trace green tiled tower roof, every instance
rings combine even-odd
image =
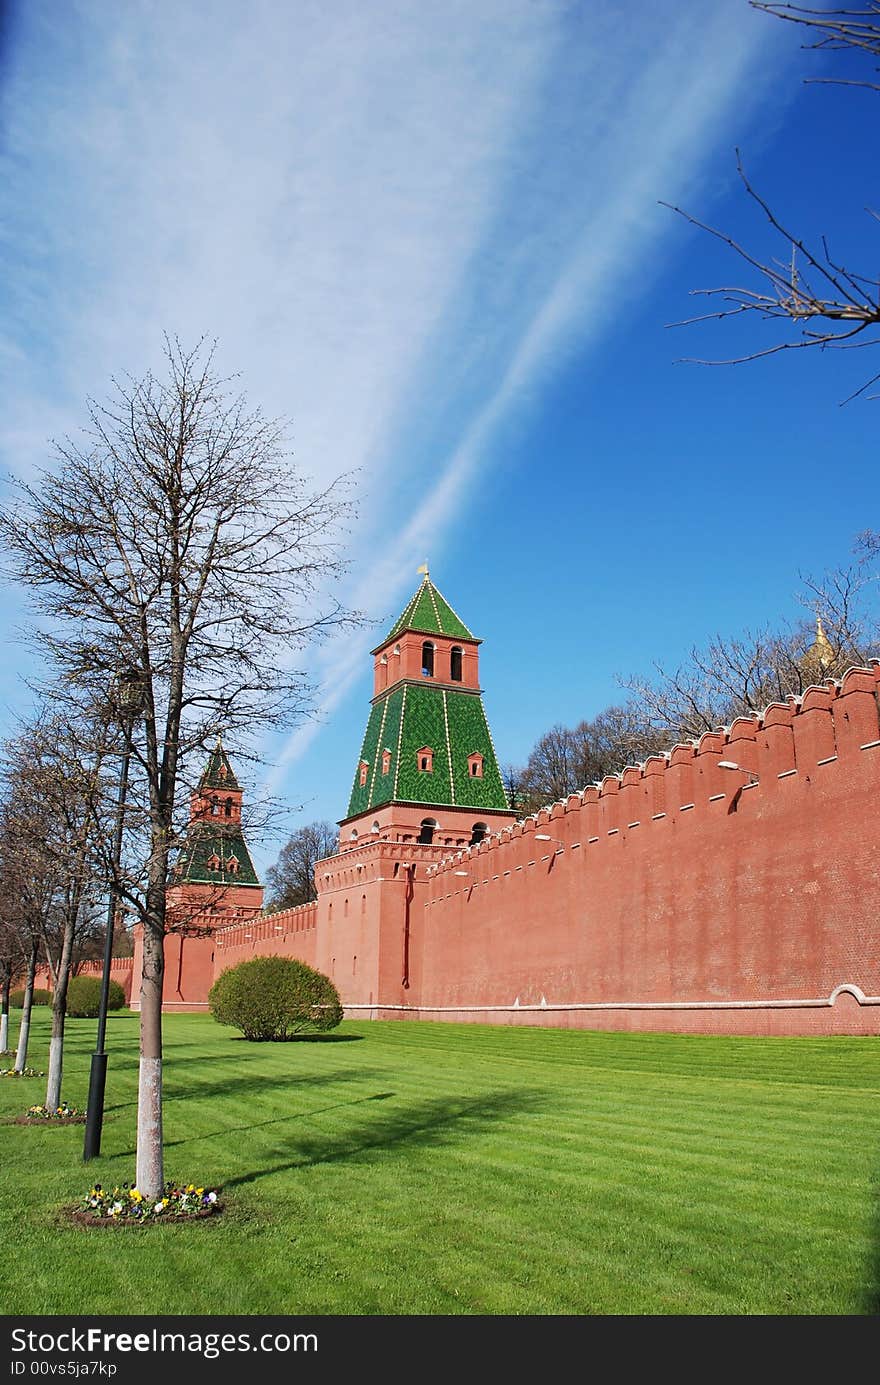
[[[198,796],[212,790],[227,790],[240,797],[241,789],[219,736],[200,780],[186,837],[174,867],[174,884],[199,884],[260,886],[239,820],[211,815],[206,817],[195,815]],[[208,864],[215,861],[214,869]]]
[[[378,648],[399,635],[407,628],[418,632],[474,641],[476,637],[460,619],[426,574],[421,584],[402,613]]]
[[[351,794],[347,817],[352,817],[395,801],[434,807],[460,807],[491,811],[510,811],[482,702],[480,692],[403,682],[375,701],[372,707]],[[428,748],[433,752],[431,772],[420,771],[418,751]],[[482,756],[482,776],[473,776],[469,769],[469,757],[475,754]],[[360,764],[367,764],[366,784],[360,784]],[[383,755],[388,751],[388,771],[383,774]]]
[[[240,790],[240,786],[233,771],[227,755],[218,735],[217,743],[210,755],[207,765],[199,783],[199,789],[203,790],[207,788]]]
[[[259,881],[239,824],[222,825],[207,820],[191,823],[183,849],[174,870],[174,883],[259,886]],[[219,867],[212,870],[208,864],[213,858],[219,861]],[[237,863],[237,869],[228,864],[233,858]]]

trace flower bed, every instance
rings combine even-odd
[[[27,1066],[20,1071],[14,1068],[0,1069],[0,1078],[11,1078],[44,1077],[46,1073]]]
[[[137,1188],[125,1184],[107,1191],[99,1184],[95,1184],[77,1207],[71,1210],[74,1220],[87,1225],[138,1225],[199,1219],[214,1215],[223,1210],[218,1191],[190,1184],[181,1186],[170,1182],[165,1185],[162,1197],[158,1199],[145,1198]]]
[[[76,1108],[70,1106],[65,1102],[53,1110],[43,1105],[34,1105],[28,1108],[26,1113],[16,1118],[16,1124],[39,1125],[58,1125],[78,1123],[84,1123],[87,1117]]]

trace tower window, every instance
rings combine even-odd
[[[240,864],[238,858],[234,855],[233,855],[226,860],[226,869],[233,874],[238,873]]]
[[[389,773],[391,764],[391,750],[385,749],[382,754],[382,769],[381,771],[383,775],[387,775]]]
[[[481,841],[488,835],[488,829],[486,824],[482,822],[477,822],[473,824],[470,845],[478,844]]]
[[[439,825],[435,819],[427,818],[420,823],[420,832],[418,838],[418,843],[423,844],[432,844],[434,838],[434,834]]]
[[[366,786],[369,767],[369,763],[362,761],[359,768],[359,783],[361,787]]]
[[[212,871],[217,871],[220,867],[221,862],[219,856],[215,853],[209,857],[207,863],[208,869]]]
[[[422,675],[426,677],[434,677],[434,662],[435,648],[432,642],[424,641],[422,647]]]
[[[417,753],[417,764],[419,772],[428,773],[433,773],[433,749],[426,747],[422,747]]]
[[[468,756],[468,771],[469,777],[477,778],[483,776],[483,756],[478,753],[474,753]]]
[[[216,797],[212,797],[210,803],[210,811],[212,815],[219,815],[219,805],[218,801]]]
[[[450,656],[450,677],[451,681],[462,681],[462,666],[463,652],[461,647],[456,646],[452,648]]]
[[[224,807],[224,813],[227,818],[231,818],[232,814],[233,801],[231,797],[226,799]]]

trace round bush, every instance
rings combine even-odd
[[[100,976],[81,975],[72,978],[68,986],[66,1012],[69,1017],[78,1018],[97,1018],[100,1004],[101,980]],[[109,984],[108,1011],[118,1010],[124,1007],[126,1003],[124,990],[119,983],[111,979]]]
[[[52,1001],[52,993],[48,990],[34,988],[32,996],[32,1005],[51,1005]],[[24,1001],[24,988],[20,988],[10,992],[10,1006],[17,1008],[22,1008]]]
[[[340,1023],[343,1013],[338,993],[332,981],[325,975],[294,959],[272,956],[258,956],[222,973],[210,990],[209,1003],[212,1014],[219,1023],[239,1029],[246,1039],[257,1041],[289,1039],[300,1033],[329,1031]]]

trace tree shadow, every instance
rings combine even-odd
[[[247,1132],[274,1124],[298,1122],[311,1117],[348,1106],[354,1106],[370,1102],[386,1100],[394,1096],[394,1092],[384,1092],[365,1097],[354,1098],[350,1101],[335,1103],[331,1105],[311,1110],[288,1113],[282,1116],[235,1127],[226,1127],[200,1135],[164,1142],[164,1147],[168,1148],[241,1132]]]
[[[266,1044],[317,1043],[342,1043],[363,1041],[365,1035],[347,1034],[305,1033],[299,1034],[295,1033],[284,1039],[277,1039],[257,1040],[247,1039],[243,1034],[227,1036],[233,1042],[242,1042],[252,1044],[262,1048]]]
[[[229,1189],[254,1182],[260,1178],[302,1167],[368,1157],[385,1150],[400,1146],[419,1147],[445,1144],[479,1134],[494,1122],[527,1110],[536,1110],[550,1100],[550,1094],[540,1090],[523,1088],[484,1094],[471,1098],[440,1098],[415,1104],[404,1110],[383,1110],[377,1120],[334,1138],[311,1139],[300,1136],[292,1141],[291,1159],[250,1171],[224,1181],[224,1188]],[[381,1094],[371,1100],[383,1099],[389,1094]]]
[[[276,1078],[259,1078],[258,1088],[260,1096],[267,1091],[283,1091],[300,1090],[304,1087],[326,1087],[335,1082],[361,1082],[375,1078],[388,1078],[383,1068],[343,1068],[336,1072],[311,1073],[307,1076],[298,1076],[293,1073],[284,1073]],[[237,1073],[226,1082],[198,1082],[188,1072],[186,1084],[177,1085],[166,1077],[164,1085],[165,1101],[186,1101],[190,1096],[200,1101],[202,1097],[229,1097],[231,1093],[241,1089],[241,1073]],[[130,1101],[122,1101],[115,1105],[105,1105],[104,1111],[125,1111],[125,1107],[137,1107],[137,1096]],[[247,1126],[235,1126],[239,1130],[253,1130],[255,1124]],[[360,1101],[377,1099],[358,1097]],[[288,1119],[286,1115],[279,1119]]]
[[[295,1072],[279,1074],[271,1077],[261,1076],[254,1084],[255,1091],[260,1095],[272,1091],[299,1089],[342,1082],[370,1080],[384,1075],[387,1081],[387,1072],[382,1069],[354,1068],[319,1074],[299,1075]],[[175,1076],[169,1074],[164,1085],[164,1094],[170,1100],[224,1096],[241,1091],[243,1080],[242,1073],[236,1072],[225,1081],[200,1082],[189,1072]]]
[[[878,1170],[871,1190],[873,1195],[874,1204],[871,1252],[867,1268],[868,1277],[863,1297],[862,1313],[871,1316],[880,1316],[880,1170]]]

